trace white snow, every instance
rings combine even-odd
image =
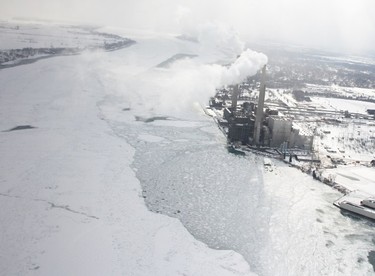
[[[105,40],[108,43],[116,41],[116,39],[105,37],[93,32],[97,27],[93,26],[77,26],[69,24],[62,24],[39,22],[35,22],[31,23],[26,21],[0,21],[0,35],[1,41],[0,48],[1,50],[8,49],[37,48],[57,48],[61,47],[65,48],[69,47],[82,49],[87,47],[102,46]]]
[[[138,139],[143,141],[148,142],[155,143],[164,141],[165,139],[162,137],[157,136],[153,135],[146,134],[142,134],[138,136]]]
[[[229,250],[213,250],[193,238],[178,220],[149,212],[144,204],[139,183],[131,167],[134,149],[114,133],[104,120],[98,105],[104,98],[120,92],[104,85],[100,80],[111,75],[111,62],[118,61],[119,56],[98,53],[72,57],[56,57],[29,65],[21,66],[0,71],[1,92],[0,97],[0,130],[7,130],[18,125],[31,125],[37,128],[0,133],[0,144],[1,197],[0,206],[1,256],[0,269],[6,275],[210,275],[251,275],[249,266],[240,255]],[[101,61],[108,57],[108,63]],[[150,135],[142,138],[151,139]]]
[[[325,170],[324,175],[328,175],[331,174],[335,175],[335,182],[347,188],[352,191],[359,190],[369,194],[375,195],[375,168],[370,167],[358,166],[346,166],[342,167],[339,167],[335,169],[331,169]]]
[[[270,258],[269,264],[264,266],[272,270],[268,275],[351,275],[373,275],[372,267],[353,262],[353,260],[362,258],[367,255],[367,251],[372,247],[371,239],[367,241],[366,235],[373,237],[373,226],[362,223],[358,224],[350,219],[342,216],[336,207],[331,204],[341,195],[329,187],[311,179],[311,176],[302,173],[294,168],[288,167],[277,162],[277,166],[273,166],[273,172],[265,172],[264,179],[265,199],[270,201],[266,206],[272,210],[268,223],[269,229],[268,248],[263,250],[265,255]]]
[[[317,128],[318,137],[317,135],[314,140],[316,150],[321,154],[320,157],[328,155],[334,158],[341,158],[348,164],[354,164],[359,161],[362,164],[369,165],[370,161],[374,158],[373,154],[375,147],[375,138],[374,140],[375,127],[366,123],[364,120],[349,119],[344,121],[341,123],[323,125]]]
[[[295,99],[289,94],[284,93],[278,89],[270,89],[266,91],[270,91],[273,95],[275,97],[287,106],[290,107],[296,107],[297,105],[297,103]]]
[[[352,97],[352,98],[361,97],[372,99],[374,99],[375,95],[375,93],[374,95],[375,90],[370,88],[351,87],[347,87],[335,85],[324,85],[306,84],[306,91],[313,92],[317,92],[322,94],[324,99],[325,98],[324,96],[327,92],[332,93],[332,92],[337,94],[341,96]]]
[[[317,104],[321,107],[332,110],[343,111],[347,111],[350,113],[358,113],[362,114],[367,115],[367,109],[375,109],[375,103],[361,101],[341,99],[329,98],[311,97],[312,103]]]
[[[374,272],[366,259],[374,240],[373,225],[343,217],[331,203],[341,195],[337,192],[295,169],[274,161],[271,170],[264,170],[262,157],[252,155],[244,158],[230,155],[225,151],[225,139],[210,119],[197,112],[196,102],[207,98],[216,90],[214,85],[232,81],[212,72],[226,72],[216,62],[224,53],[214,48],[207,57],[194,42],[184,41],[168,35],[142,34],[133,47],[110,53],[88,53],[78,56],[53,58],[0,71],[0,131],[0,171],[0,243],[0,270],[6,275],[251,275],[255,271],[262,275],[370,275]],[[185,61],[168,69],[154,69],[157,65],[179,52],[200,55],[193,61]],[[20,125],[32,125],[33,129],[5,131]],[[151,201],[159,196],[170,202]],[[232,79],[243,75],[239,72]]]

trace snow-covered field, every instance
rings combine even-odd
[[[3,275],[249,275],[255,273],[259,275],[373,275],[373,268],[367,258],[374,245],[374,223],[344,217],[331,203],[341,195],[297,170],[276,162],[269,171],[264,170],[262,158],[257,156],[236,157],[225,152],[225,140],[221,133],[195,102],[204,101],[220,82],[217,75],[227,80],[232,72],[212,63],[227,57],[215,46],[207,56],[207,46],[169,36],[152,34],[136,38],[137,44],[119,51],[88,53],[78,56],[58,57],[0,71],[0,155],[0,229],[1,233],[0,270]],[[154,67],[177,54],[197,55],[192,61],[184,60],[168,69]],[[15,127],[29,125],[35,128],[7,131]]]
[[[340,123],[322,124],[317,128],[317,132],[318,136],[315,137],[315,149],[320,152],[321,155],[328,155],[334,158],[340,158],[344,160],[349,164],[354,163],[357,161],[362,162],[366,162],[368,166],[371,160],[375,158],[374,154],[375,144],[375,126],[365,120],[347,119]]]
[[[372,195],[374,194],[375,180],[375,170],[372,168],[361,166],[341,166],[335,169],[329,169],[324,172],[326,175],[333,174],[335,175],[335,181],[341,185],[345,186],[347,188],[352,191],[358,190],[366,193]]]
[[[306,86],[306,91],[311,92],[318,92],[322,94],[329,93],[337,93],[342,96],[351,97],[362,97],[372,99],[374,99],[375,95],[375,90],[373,89],[366,88],[352,87],[343,87],[335,85],[326,86],[322,85],[318,85],[308,84]]]
[[[84,51],[98,51],[102,50],[111,51],[117,50],[131,45],[135,42],[129,39],[112,34],[97,31],[99,26],[77,26],[69,24],[55,24],[43,22],[38,22],[27,23],[23,21],[0,21],[0,36],[1,40],[0,49],[0,69],[3,69],[23,64],[28,64],[43,59],[55,56],[80,54]]]
[[[110,43],[116,41],[116,37],[103,37],[100,33],[94,32],[97,27],[93,26],[76,26],[71,24],[53,23],[49,22],[37,21],[31,23],[26,21],[0,21],[0,35],[1,39],[0,48],[2,50],[7,49],[36,48],[57,48],[61,47],[66,48],[84,48],[89,47],[102,46],[104,42]]]
[[[365,115],[367,115],[367,109],[375,109],[375,103],[361,101],[342,99],[329,98],[311,97],[312,103],[318,108],[324,108],[332,110],[341,111],[347,111],[350,113],[357,113]]]

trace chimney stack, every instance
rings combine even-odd
[[[265,84],[266,70],[266,66],[265,64],[262,70],[261,81],[260,87],[258,104],[257,109],[255,122],[254,137],[254,141],[256,145],[260,144],[259,138],[260,139],[261,124],[262,124],[264,114],[263,113],[265,94]]]
[[[232,99],[231,97],[232,102],[231,106],[232,110],[232,112],[235,112],[237,107],[237,100],[239,92],[238,86],[237,84],[233,86]]]

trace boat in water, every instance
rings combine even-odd
[[[370,208],[375,209],[375,198],[368,198],[361,201],[361,203],[362,205]]]
[[[358,204],[354,202],[352,202],[348,200],[339,200],[335,202],[334,203],[335,206],[339,207],[339,208],[359,215],[370,219],[375,220],[375,200],[373,199],[364,199]]]

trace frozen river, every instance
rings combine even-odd
[[[115,128],[119,135],[126,139],[136,150],[133,166],[141,183],[143,189],[142,196],[150,210],[180,219],[184,226],[198,239],[216,249],[232,249],[242,254],[256,273],[260,275],[371,275],[374,271],[370,263],[375,245],[374,224],[365,220],[352,218],[344,215],[332,204],[341,194],[295,169],[276,161],[271,170],[264,170],[262,157],[251,154],[241,157],[230,154],[225,150],[225,139],[211,119],[201,116],[199,120],[189,121],[166,117],[140,120],[128,125],[117,123]]]
[[[202,54],[195,58],[205,62],[205,56],[196,49],[197,45],[171,38],[158,37],[139,42],[128,50],[109,53],[89,53],[75,57],[60,57],[0,71],[0,79],[3,86],[0,104],[1,120],[2,179],[0,224],[2,236],[0,269],[9,275],[160,275],[250,275],[249,269],[259,275],[374,275],[375,224],[345,216],[331,204],[340,194],[297,170],[275,161],[271,170],[263,167],[262,157],[253,155],[239,157],[228,153],[225,148],[225,139],[212,120],[191,104],[208,96],[219,82],[212,81],[218,73],[228,72],[222,67],[188,63],[172,70],[154,67],[179,53]],[[249,264],[250,268],[240,255],[232,251],[210,250],[197,239],[214,249],[230,249],[240,253]],[[29,125],[35,128],[19,130]],[[15,127],[20,131],[6,131]]]
[[[125,70],[113,71],[115,75],[102,79],[103,84],[127,92],[105,99],[101,104],[102,112],[116,134],[127,141],[135,150],[133,167],[142,187],[142,196],[147,206],[151,211],[178,218],[195,238],[216,249],[231,249],[243,255],[253,271],[260,275],[373,275],[374,271],[373,253],[375,246],[374,224],[365,220],[354,219],[344,215],[331,203],[342,195],[294,168],[275,161],[272,170],[264,170],[262,157],[250,154],[244,157],[229,154],[225,147],[225,138],[212,120],[204,115],[201,108],[189,108],[186,104],[199,97],[197,93],[206,93],[196,84],[189,84],[198,76],[188,69],[181,70],[152,70],[150,65],[143,66],[147,71],[137,71],[135,77],[122,77],[129,75]],[[183,88],[180,84],[186,76],[195,76]],[[160,64],[160,58],[152,64]],[[148,57],[147,62],[153,61]]]

